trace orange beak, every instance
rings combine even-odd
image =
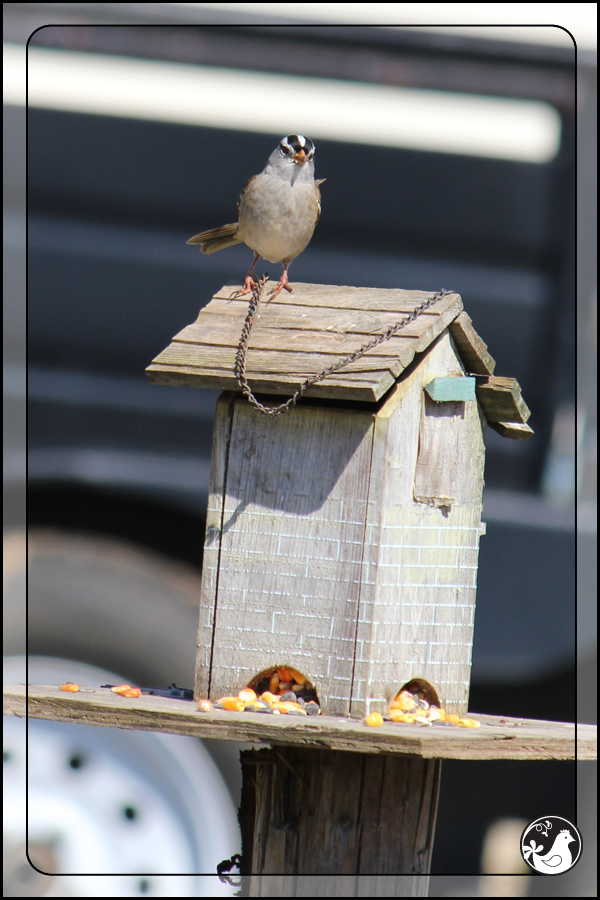
[[[295,155],[294,153],[293,159],[297,164],[302,165],[306,163],[307,159],[304,149],[300,149]]]

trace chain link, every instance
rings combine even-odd
[[[243,394],[255,408],[264,414],[274,416],[283,414],[296,404],[298,400],[308,388],[322,381],[327,377],[361,358],[368,352],[393,336],[436,302],[453,291],[443,289],[421,303],[399,321],[352,353],[342,358],[315,375],[306,378],[293,395],[286,402],[274,407],[266,407],[256,399],[248,383],[246,369],[248,345],[254,326],[260,305],[264,287],[268,280],[268,275],[264,275],[253,287],[248,311],[241,334],[234,365],[234,373]]]

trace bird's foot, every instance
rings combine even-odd
[[[290,293],[294,293],[292,289],[288,282],[287,269],[285,269],[278,283],[268,299],[272,300],[278,296],[282,289],[284,289]]]
[[[250,274],[246,276],[244,284],[240,289],[236,290],[231,299],[250,294],[254,288],[258,284],[258,280],[254,276]]]

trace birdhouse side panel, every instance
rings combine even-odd
[[[231,409],[236,395],[232,392],[223,392],[217,400],[213,438],[211,470],[203,558],[199,627],[198,631],[194,690],[196,698],[208,697],[210,686],[210,666],[220,550],[227,454],[231,425]]]
[[[436,688],[442,704],[460,713],[466,712],[469,688],[484,461],[484,436],[477,401],[451,402],[446,412],[435,410],[435,432],[424,446],[422,422],[428,407],[424,387],[433,377],[457,376],[465,372],[447,331],[406,379],[401,382],[377,416],[372,469],[384,472],[380,497],[371,479],[365,557],[370,563],[363,573],[352,712],[359,715],[375,709],[381,711],[407,681],[417,677],[426,679]],[[421,468],[420,486],[430,484],[423,502],[415,497],[415,476]]]
[[[244,686],[266,667],[288,665],[304,673],[316,688],[326,713],[348,714],[359,595],[373,429],[373,414],[348,410],[302,406],[281,417],[266,417],[240,398],[233,402],[229,440],[214,451],[225,457],[222,513],[215,572],[203,598],[203,621],[208,621],[214,608],[209,692],[214,699]],[[198,676],[198,684],[205,684],[206,676]]]

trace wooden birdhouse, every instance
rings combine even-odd
[[[205,546],[195,686],[196,695],[216,698],[236,691],[277,667],[293,667],[313,685],[324,713],[357,716],[387,710],[389,702],[407,682],[419,678],[434,690],[443,706],[465,715],[469,692],[479,541],[486,528],[481,522],[486,423],[508,438],[525,439],[533,433],[526,423],[529,414],[515,379],[494,377],[494,363],[456,293],[447,293],[390,338],[348,366],[309,388],[297,405],[278,417],[261,413],[240,392],[233,365],[249,302],[227,285],[146,369],[153,383],[225,389],[217,404]],[[426,292],[294,284],[293,291],[262,305],[249,345],[246,374],[252,389],[268,405],[291,395],[302,381],[364,345],[430,297]]]

